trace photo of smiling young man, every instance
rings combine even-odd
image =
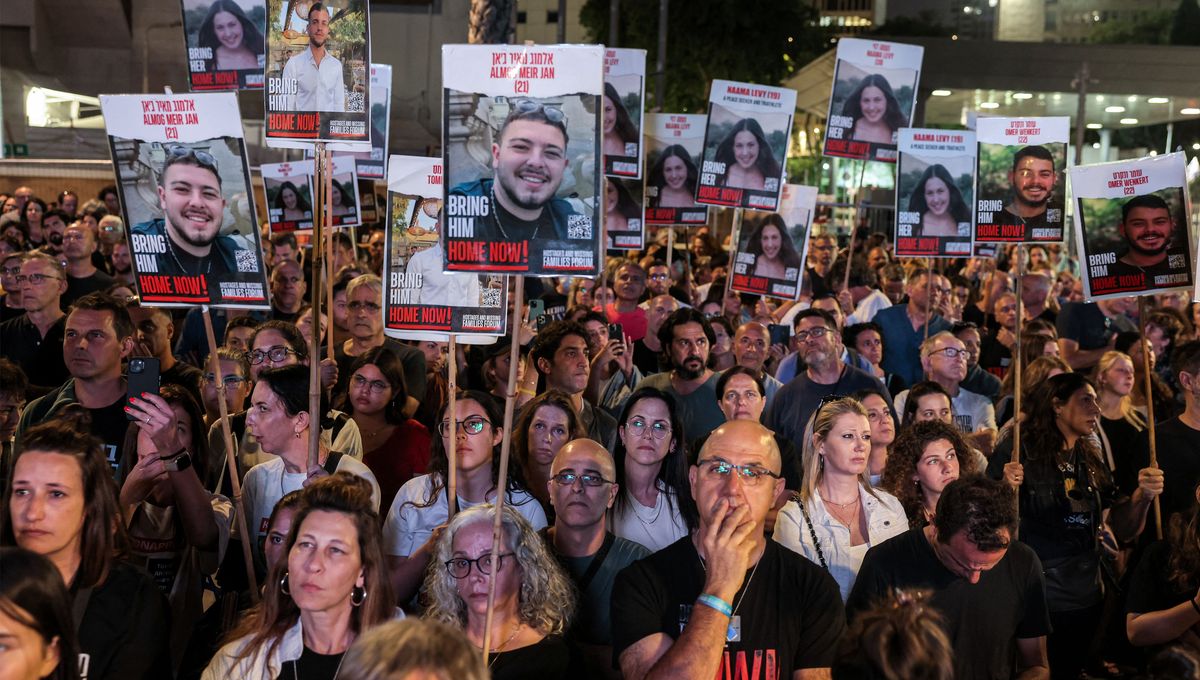
[[[314,3],[309,11],[307,28],[308,48],[288,59],[283,71],[283,81],[295,80],[296,90],[287,108],[296,111],[345,111],[345,86],[342,62],[326,50],[326,43],[330,34],[330,10],[321,3]]]
[[[1161,197],[1153,195],[1132,198],[1122,206],[1122,219],[1119,225],[1119,232],[1124,241],[1126,250],[1109,269],[1109,274],[1119,276],[1142,274],[1148,280],[1157,275],[1169,274],[1172,269],[1169,265],[1168,251],[1176,225],[1169,206]]]

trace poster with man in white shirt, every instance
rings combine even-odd
[[[305,13],[302,3],[286,3],[279,12],[269,17],[266,104],[266,135],[269,146],[297,148],[319,141],[336,142],[339,150],[350,151],[346,144],[362,143],[362,150],[370,150],[369,23],[366,1],[362,0],[332,0],[328,2],[312,2]]]

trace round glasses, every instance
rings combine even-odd
[[[515,555],[513,553],[504,553],[495,558],[490,554],[483,555],[476,559],[458,558],[448,560],[444,564],[449,574],[456,579],[466,578],[470,573],[473,565],[482,575],[491,575],[494,563],[498,571],[503,568],[503,558]]]
[[[298,355],[299,353],[287,347],[277,346],[264,350],[258,349],[248,352],[246,356],[251,365],[259,365],[268,359],[273,363],[278,363],[284,361],[290,355]]]
[[[634,437],[639,438],[643,436],[648,428],[653,439],[662,441],[671,433],[671,428],[670,424],[664,421],[656,421],[651,424],[640,418],[634,418],[626,423],[626,428]]]
[[[485,425],[491,424],[489,420],[479,416],[472,416],[460,421],[455,421],[456,430],[460,430],[471,436],[480,434],[483,430]],[[439,433],[444,437],[449,435],[451,424],[449,420],[439,423],[438,428]]]

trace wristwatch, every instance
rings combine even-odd
[[[167,471],[172,472],[177,472],[185,470],[191,466],[192,462],[189,452],[185,449],[182,449],[172,456],[163,458],[164,466]]]

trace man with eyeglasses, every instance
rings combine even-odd
[[[650,550],[637,543],[614,535],[607,526],[607,512],[612,506],[619,491],[612,454],[601,445],[590,439],[578,439],[563,445],[551,464],[551,477],[547,483],[551,503],[555,510],[555,522],[542,533],[550,549],[575,583],[580,594],[578,611],[566,638],[580,653],[579,678],[617,678],[612,669],[612,646],[611,608],[613,585],[618,573],[634,562],[651,554]]]
[[[625,569],[617,578],[612,597],[613,642],[622,672],[627,679],[664,678],[692,680],[732,677],[748,667],[774,667],[774,677],[796,680],[828,678],[837,643],[846,625],[836,581],[820,567],[764,536],[763,523],[783,485],[779,452],[771,432],[756,422],[737,420],[720,425],[710,436],[689,472],[690,490],[699,512],[699,526],[688,536]]]
[[[250,393],[249,362],[245,352],[235,350],[228,347],[218,347],[216,352],[224,388],[222,397],[225,401],[227,414],[231,415],[241,413],[245,408],[245,402]],[[204,359],[204,372],[201,383],[202,405],[205,409],[204,424],[209,428],[220,419],[220,407],[217,390],[217,377],[212,370],[212,355]]]
[[[12,279],[20,292],[25,313],[0,324],[0,354],[17,364],[29,378],[34,395],[39,395],[60,385],[70,377],[62,351],[66,316],[61,307],[61,297],[66,289],[64,268],[56,259],[44,253],[33,251],[20,260],[19,271]],[[6,260],[6,266],[11,266],[16,260]]]
[[[338,379],[333,390],[334,395],[346,394],[353,362],[362,354],[377,347],[384,346],[391,350],[402,363],[408,396],[403,412],[405,418],[412,418],[426,392],[426,364],[424,354],[415,347],[384,336],[382,306],[383,285],[381,278],[373,274],[364,274],[347,283],[347,319],[351,336],[343,343],[335,348],[335,358],[338,369]]]
[[[625,334],[635,345],[635,361],[645,373],[646,369],[637,359],[636,343],[648,335],[648,311],[640,307],[639,303],[646,289],[646,272],[641,266],[632,260],[626,260],[617,266],[613,274],[612,289],[616,300],[604,306],[604,311],[610,323],[618,323],[622,325]]]
[[[93,256],[97,249],[96,238],[90,229],[77,221],[66,229],[63,238],[63,254],[67,262],[66,267],[67,289],[63,297],[63,305],[68,307],[78,298],[89,293],[104,291],[114,284],[115,280],[106,273],[98,270],[93,264]]]
[[[647,295],[651,298],[661,295],[669,295],[672,281],[670,273],[670,269],[664,261],[658,260],[654,260],[647,268]],[[644,308],[646,303],[642,303]]]
[[[294,93],[287,96],[284,111],[315,111],[345,112],[346,92],[342,63],[327,51],[327,43],[330,36],[330,10],[318,1],[312,4],[308,14],[306,31],[309,46],[303,51],[289,58],[281,72],[285,90]]]
[[[157,274],[180,275],[221,275],[239,272],[236,260],[236,252],[243,249],[234,237],[221,234],[226,204],[222,191],[222,182],[214,157],[207,152],[180,145],[166,148],[167,156],[161,172],[158,195],[163,216],[133,226],[131,231],[135,254],[153,254],[158,266]]]
[[[201,389],[202,371],[194,366],[177,360],[172,351],[171,341],[175,327],[172,317],[165,308],[147,307],[135,303],[126,306],[136,329],[137,355],[155,357],[160,361],[160,384],[174,384],[184,388],[197,402],[201,403]]]
[[[804,449],[803,433],[810,416],[820,404],[823,397],[849,394],[864,389],[882,390],[890,403],[891,397],[874,376],[841,360],[842,344],[834,318],[825,310],[807,309],[796,315],[796,331],[793,338],[799,348],[797,353],[806,366],[805,370],[787,383],[777,392],[764,418],[766,426],[792,441],[799,451]]]
[[[25,373],[13,362],[0,358],[0,488],[8,489],[13,462],[13,439],[26,402],[26,395],[29,385]]]
[[[922,368],[920,359],[919,346],[925,337],[925,326],[928,322],[928,336],[950,329],[950,323],[937,313],[938,295],[936,287],[930,289],[928,279],[932,275],[927,269],[917,269],[909,276],[906,288],[908,296],[907,304],[898,304],[878,312],[873,320],[882,328],[885,348],[882,367],[886,372],[898,374],[908,386],[922,380]]]
[[[967,438],[968,442],[986,455],[990,455],[998,434],[994,408],[989,398],[962,388],[961,384],[967,373],[969,354],[964,343],[948,330],[932,336],[921,345],[921,361],[928,379],[940,385],[950,396],[954,422]],[[896,395],[895,406],[897,412],[903,412],[908,390]]]
[[[559,108],[530,99],[513,100],[510,111],[501,126],[491,147],[494,177],[458,184],[451,189],[448,216],[465,216],[473,225],[471,239],[482,242],[568,241],[571,237],[568,225],[592,227],[590,217],[579,214],[568,200],[556,197],[567,166],[568,133],[564,112]],[[454,206],[468,201],[454,197],[481,197],[486,199],[485,214]],[[528,252],[530,266],[541,269],[539,244]]]
[[[822,233],[813,235],[811,239],[808,266],[805,277],[810,283],[814,296],[826,295],[833,292],[829,284],[829,278],[837,253],[837,238],[831,234]]]
[[[931,590],[928,605],[942,615],[942,627],[954,648],[954,678],[1021,678],[1046,679],[1050,677],[1046,640],[1050,627],[1041,562],[1031,548],[1015,539],[1018,520],[1012,492],[1002,483],[975,476],[951,482],[942,493],[932,523],[900,535],[868,550],[845,607],[851,620],[896,589]]]
[[[566,394],[571,401],[589,438],[611,449],[615,442],[617,427],[616,419],[604,411],[596,408],[582,396],[589,383],[591,368],[588,332],[576,321],[560,320],[545,326],[534,339],[530,352],[533,365],[539,374],[544,377],[546,390],[557,390]]]
[[[674,311],[659,330],[658,337],[671,369],[667,372],[653,374],[643,379],[636,388],[653,387],[668,393],[675,398],[679,417],[688,436],[711,431],[726,420],[717,403],[716,384],[719,376],[707,367],[710,349],[715,339],[711,326],[700,312],[690,307]]]

